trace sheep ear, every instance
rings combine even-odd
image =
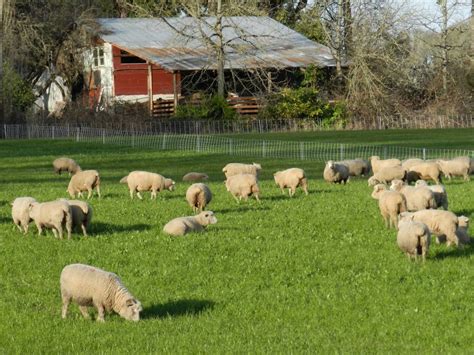
[[[126,306],[129,307],[135,304],[135,300],[133,299],[128,299],[126,302]]]

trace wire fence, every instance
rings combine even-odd
[[[225,137],[217,135],[177,134],[157,134],[147,131],[132,131],[85,127],[71,127],[16,125],[3,125],[4,135],[7,139],[70,139],[79,142],[120,145],[129,146],[133,148],[148,148],[162,150],[178,150],[225,154],[233,156],[242,156],[258,158],[267,158],[320,161],[365,158],[376,155],[383,159],[390,158],[398,158],[402,159],[411,158],[434,159],[440,158],[449,159],[459,156],[468,156],[474,159],[474,150],[431,148],[421,148],[386,145],[368,145],[296,141],[266,140],[241,139]]]

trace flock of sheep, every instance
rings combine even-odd
[[[369,186],[373,186],[372,197],[378,201],[381,214],[387,227],[391,226],[398,229],[397,242],[401,250],[411,257],[426,256],[430,243],[432,233],[437,235],[439,242],[447,241],[447,245],[471,242],[468,232],[469,218],[462,216],[458,217],[448,210],[448,201],[446,189],[441,183],[441,174],[450,179],[454,176],[462,176],[469,181],[469,174],[473,172],[473,158],[461,157],[450,160],[425,161],[420,159],[410,159],[403,161],[396,159],[382,160],[378,157],[371,157],[369,161],[358,159],[338,162],[328,161],[325,166],[323,176],[326,181],[332,183],[347,183],[351,176],[365,176],[373,172],[368,181]],[[65,266],[60,276],[62,303],[62,318],[66,317],[69,303],[73,301],[77,303],[83,316],[89,318],[87,307],[94,306],[98,312],[97,321],[104,321],[104,311],[114,311],[127,320],[138,321],[142,308],[140,303],[125,287],[117,275],[88,265],[73,264]],[[40,236],[44,227],[52,229],[55,236],[62,239],[64,228],[70,240],[72,229],[80,227],[85,237],[92,217],[92,208],[86,201],[62,199],[40,203],[31,197],[18,197],[12,203],[12,220],[20,231],[27,235],[29,223],[33,220]],[[183,177],[183,181],[194,183],[187,189],[186,200],[196,215],[176,218],[164,225],[163,232],[173,236],[181,236],[190,232],[202,232],[208,225],[218,223],[214,213],[205,209],[212,199],[212,193],[209,187],[201,181],[209,179],[205,173],[190,172]],[[259,201],[260,189],[258,183],[258,176],[261,166],[255,163],[251,164],[229,163],[222,170],[226,176],[225,186],[238,203],[253,196]],[[100,199],[100,176],[96,170],[82,170],[74,160],[67,158],[58,158],[53,163],[54,171],[59,174],[65,170],[72,176],[67,191],[72,198],[81,197],[86,190],[90,199],[95,189]],[[156,198],[158,192],[175,189],[176,182],[159,174],[142,171],[133,171],[119,181],[128,185],[131,199],[136,194],[142,200],[141,192],[151,191],[151,199]],[[308,195],[308,183],[304,171],[297,167],[274,173],[275,184],[283,191],[287,188],[291,198],[299,186]],[[425,180],[432,180],[436,184],[429,187]],[[417,182],[411,187],[410,182]]]

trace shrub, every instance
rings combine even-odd
[[[236,119],[238,115],[228,104],[225,98],[218,95],[211,96],[204,96],[200,104],[196,105],[191,103],[187,103],[178,105],[175,115],[175,119],[192,120],[229,120]]]

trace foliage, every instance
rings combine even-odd
[[[234,109],[231,108],[224,97],[217,95],[210,95],[212,96],[203,95],[200,104],[190,103],[186,103],[178,105],[175,116],[176,119],[189,120],[231,120],[237,118],[237,114]]]
[[[3,91],[3,98],[4,102],[13,107],[18,111],[24,112],[32,105],[35,100],[35,97],[29,83],[25,81],[7,61],[3,61],[3,75],[2,79]]]

